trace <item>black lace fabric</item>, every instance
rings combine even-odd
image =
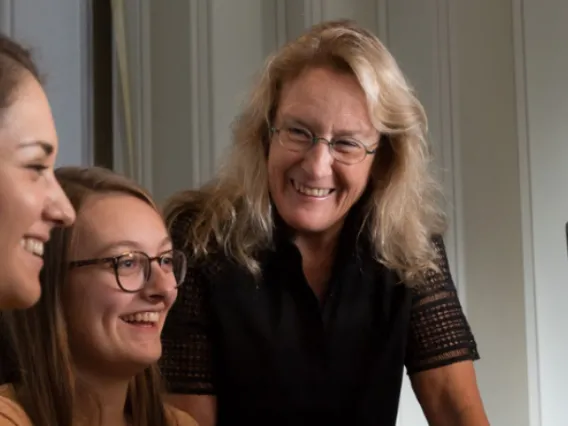
[[[167,384],[168,391],[172,393],[197,394],[213,394],[210,318],[207,308],[207,290],[204,278],[201,273],[199,268],[190,267],[183,284],[178,291],[178,297],[168,316],[162,335],[163,353],[160,362],[160,367]],[[173,245],[182,249],[188,233],[189,219],[180,218],[174,225],[172,232]]]
[[[443,241],[439,238],[434,240],[435,246],[439,254],[439,272],[429,272],[424,283],[412,289],[413,296],[407,344],[406,368],[409,374],[443,366],[465,360],[475,360],[479,358],[475,341],[462,309],[450,272]],[[170,393],[199,394],[215,394],[211,334],[211,317],[209,312],[208,277],[215,266],[208,263],[207,267],[190,267],[183,286],[179,288],[178,299],[170,311],[162,334],[163,354],[161,361],[161,369]],[[182,248],[187,238],[190,218],[182,216],[176,222],[172,230],[172,238],[176,247]]]
[[[446,252],[442,238],[435,238],[434,242],[438,256],[439,272],[431,271],[425,276],[425,282],[413,289],[413,297],[406,364],[408,373],[411,374],[430,369],[440,367],[464,360],[475,360],[479,359],[476,342],[463,312],[449,268]]]

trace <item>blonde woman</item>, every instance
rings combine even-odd
[[[202,190],[178,195],[167,208],[175,245],[183,249],[192,260],[186,279],[164,329],[163,371],[169,383],[172,402],[191,413],[203,425],[395,425],[404,366],[408,371],[416,394],[430,424],[459,426],[488,424],[477,387],[473,363],[478,357],[477,346],[463,313],[449,271],[443,240],[444,214],[438,205],[440,188],[429,170],[430,160],[425,113],[389,52],[373,34],[348,21],[319,24],[269,58],[235,127],[233,152],[219,176]]]
[[[148,193],[130,180],[103,168],[72,168],[57,169],[56,176],[77,212],[77,219],[73,227],[55,230],[52,238],[46,246],[45,265],[41,278],[43,293],[39,302],[30,309],[5,314],[5,324],[9,330],[19,372],[11,383],[0,386],[0,396],[11,403],[0,407],[0,425],[69,426],[121,425],[142,426],[197,426],[188,414],[163,404],[161,380],[156,364],[162,350],[160,335],[166,317],[186,274],[186,259],[183,253],[174,249],[161,215]]]

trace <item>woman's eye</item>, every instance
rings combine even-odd
[[[302,138],[308,140],[312,139],[311,138],[311,134],[307,131],[303,129],[299,128],[292,127],[288,128],[288,131],[291,136],[295,138]]]
[[[335,148],[344,151],[351,151],[357,149],[361,149],[360,145],[353,141],[345,140],[339,140],[334,143]]]
[[[135,259],[123,259],[118,262],[118,267],[122,269],[130,269],[136,266],[137,264],[137,260]]]
[[[33,165],[28,165],[27,168],[36,172],[39,174],[43,173],[44,171],[48,169],[48,166],[41,164],[31,164]]]
[[[166,255],[168,256],[163,256],[161,259],[161,263],[164,265],[169,265],[173,263],[173,259],[171,255]]]

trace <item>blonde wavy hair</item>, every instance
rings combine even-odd
[[[315,26],[299,38],[288,43],[268,58],[244,109],[234,124],[232,152],[215,179],[198,191],[187,191],[174,197],[166,206],[166,215],[170,224],[182,213],[190,209],[193,213],[187,242],[197,258],[221,249],[257,276],[261,273],[256,253],[272,245],[274,223],[267,179],[267,156],[270,140],[269,129],[275,114],[282,86],[310,67],[327,67],[354,75],[366,94],[372,123],[382,135],[371,172],[369,196],[364,207],[364,227],[373,246],[375,258],[388,267],[398,271],[406,283],[421,282],[426,270],[437,270],[437,253],[432,242],[433,235],[442,233],[445,227],[445,216],[440,204],[441,192],[430,165],[431,157],[427,139],[427,122],[425,112],[392,56],[376,36],[351,21],[342,20],[323,23]]]

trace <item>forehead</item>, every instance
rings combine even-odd
[[[8,107],[3,111],[0,123],[0,133],[4,147],[10,143],[15,144],[26,141],[43,141],[52,145],[57,148],[57,138],[56,131],[50,106],[45,93],[39,82],[26,71],[22,71],[22,76],[18,85],[12,95],[12,101]]]
[[[288,115],[315,120],[326,118],[334,121],[339,127],[342,123],[367,127],[371,126],[366,96],[356,78],[351,73],[335,71],[328,68],[312,68],[304,71],[296,78],[283,85],[278,107],[278,115]]]
[[[131,195],[114,193],[90,196],[79,210],[73,232],[74,236],[74,251],[82,255],[96,255],[110,245],[123,241],[131,241],[136,243],[138,249],[149,252],[157,250],[168,234],[163,221],[158,212],[145,202]]]

